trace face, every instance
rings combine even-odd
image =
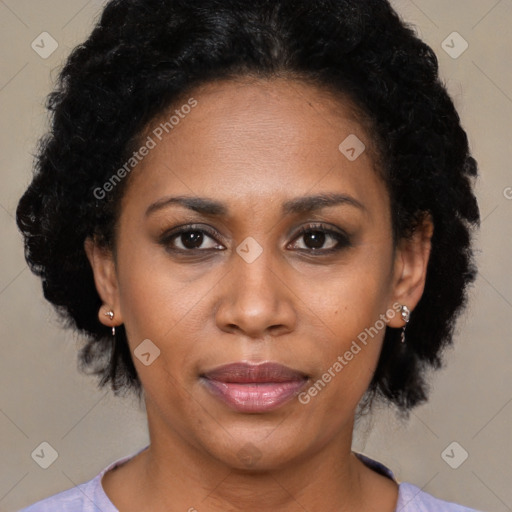
[[[172,438],[232,467],[245,467],[248,457],[256,468],[276,468],[313,455],[332,443],[349,441],[356,408],[369,383],[378,361],[386,325],[402,327],[396,308],[397,302],[413,307],[422,295],[427,254],[425,239],[393,248],[389,199],[386,187],[375,170],[371,139],[346,104],[311,86],[278,78],[271,81],[212,82],[190,94],[192,108],[181,109],[178,122],[166,134],[155,121],[141,140],[151,137],[155,145],[135,168],[122,201],[118,230],[116,260],[91,246],[87,247],[100,295],[115,312],[115,324],[124,323],[132,352],[147,354],[133,359],[144,389],[152,441]],[[252,373],[244,366],[235,368],[234,373],[213,371],[228,363],[276,363],[289,369],[270,367],[261,373]],[[367,147],[358,157],[359,147],[354,135]],[[350,136],[348,147],[339,145]]]

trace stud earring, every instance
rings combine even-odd
[[[111,310],[107,311],[109,312],[104,313],[104,315],[109,317],[111,321],[114,317],[115,316],[113,311]],[[115,336],[115,326],[112,326],[112,336]]]
[[[401,316],[406,325],[405,324],[402,328],[401,335],[401,342],[405,344],[405,332],[406,326],[410,319],[410,311],[408,307],[404,305],[402,305],[400,310]]]

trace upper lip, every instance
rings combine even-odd
[[[293,369],[281,364],[273,362],[256,363],[242,362],[236,362],[217,367],[202,374],[202,376],[212,380],[234,383],[262,383],[285,382],[303,380],[308,376],[302,372]]]

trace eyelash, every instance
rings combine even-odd
[[[310,224],[301,228],[293,238],[293,242],[295,242],[306,234],[313,233],[321,233],[333,238],[338,243],[335,247],[328,249],[296,249],[301,252],[322,256],[330,255],[352,246],[349,238],[345,233],[330,229],[321,224]],[[217,233],[212,229],[205,226],[188,225],[176,229],[161,236],[159,243],[165,247],[170,252],[192,255],[199,253],[221,250],[216,248],[202,249],[187,249],[175,248],[171,246],[173,241],[182,235],[188,233],[199,233],[207,235],[218,243],[216,239]]]

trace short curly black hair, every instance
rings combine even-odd
[[[94,237],[115,252],[115,236],[120,202],[127,179],[101,202],[94,194],[128,158],[145,128],[192,88],[212,81],[250,76],[264,78],[283,76],[312,83],[348,98],[371,124],[371,135],[379,152],[380,168],[389,192],[394,242],[410,235],[427,212],[435,225],[425,289],[407,327],[407,344],[399,343],[400,331],[387,326],[381,356],[366,395],[396,405],[402,415],[426,400],[428,389],[425,370],[442,366],[441,351],[453,342],[454,322],[467,302],[467,287],[477,277],[472,248],[473,229],[480,224],[479,208],[473,190],[478,167],[469,150],[467,136],[439,74],[436,55],[395,12],[387,0],[178,0],[111,0],[89,38],[72,51],[46,104],[52,115],[50,132],[41,140],[33,180],[17,206],[17,223],[24,236],[26,259],[32,271],[41,277],[45,297],[55,306],[67,324],[85,335],[86,342],[80,351],[80,369],[100,376],[99,386],[109,383],[116,394],[131,390],[141,397],[141,385],[129,350],[124,329],[118,328],[117,343],[112,343],[109,329],[98,322],[97,313],[102,303],[94,285],[92,270],[84,252],[84,239]]]

